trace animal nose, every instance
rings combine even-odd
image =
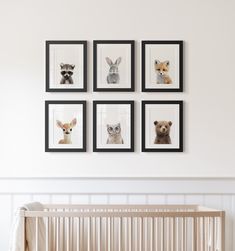
[[[68,132],[66,132],[66,134],[71,134]]]

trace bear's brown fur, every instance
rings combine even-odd
[[[171,144],[170,132],[170,128],[172,124],[172,122],[170,121],[154,121],[156,135],[155,139],[154,144]]]

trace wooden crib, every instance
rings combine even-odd
[[[27,219],[35,221],[35,251],[225,251],[225,215],[224,211],[220,211],[194,205],[45,205],[45,211],[20,211],[25,223]],[[45,234],[45,239],[43,244],[39,242],[39,235],[43,230]],[[43,229],[39,229],[39,221],[43,221]],[[24,224],[24,233],[22,237],[25,240],[25,226],[28,224]],[[22,251],[25,251],[25,241],[22,246]]]

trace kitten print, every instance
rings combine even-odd
[[[157,76],[157,84],[171,84],[172,82],[172,81],[168,73],[169,71],[169,67],[170,63],[169,60],[162,62],[158,60],[155,60],[154,67],[155,65],[155,69]]]
[[[107,129],[108,135],[107,144],[124,144],[123,137],[122,139],[121,132],[121,124],[119,123],[115,124],[107,124]]]
[[[74,82],[73,83],[73,79],[72,77],[75,66],[76,65],[71,64],[67,64],[61,63],[60,66],[60,70],[62,77],[60,83],[61,84],[73,84]]]

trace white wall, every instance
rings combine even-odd
[[[235,87],[233,75],[234,71],[235,46],[234,15],[235,1],[209,0],[205,1],[191,0],[167,0],[163,1],[155,0],[121,0],[117,1],[107,0],[83,0],[59,1],[1,0],[0,5],[1,12],[0,19],[0,30],[1,34],[0,47],[0,131],[1,135],[0,154],[0,176],[143,176],[156,177],[178,176],[182,177],[197,176],[235,176],[234,159],[235,149],[234,144],[235,136],[234,123]],[[140,39],[181,39],[185,41],[185,92],[181,94],[171,93],[140,93]],[[185,153],[140,153],[140,99],[185,99]],[[91,98],[96,99],[136,99],[136,153],[113,154],[109,153],[92,153],[92,125]],[[92,93],[92,39],[135,39],[137,47],[136,79],[137,93]],[[89,101],[88,132],[88,153],[44,153],[44,103],[45,99],[80,99]],[[89,93],[45,93],[45,63],[44,43],[46,39],[85,39],[89,41],[88,51],[89,59],[88,67]]]

